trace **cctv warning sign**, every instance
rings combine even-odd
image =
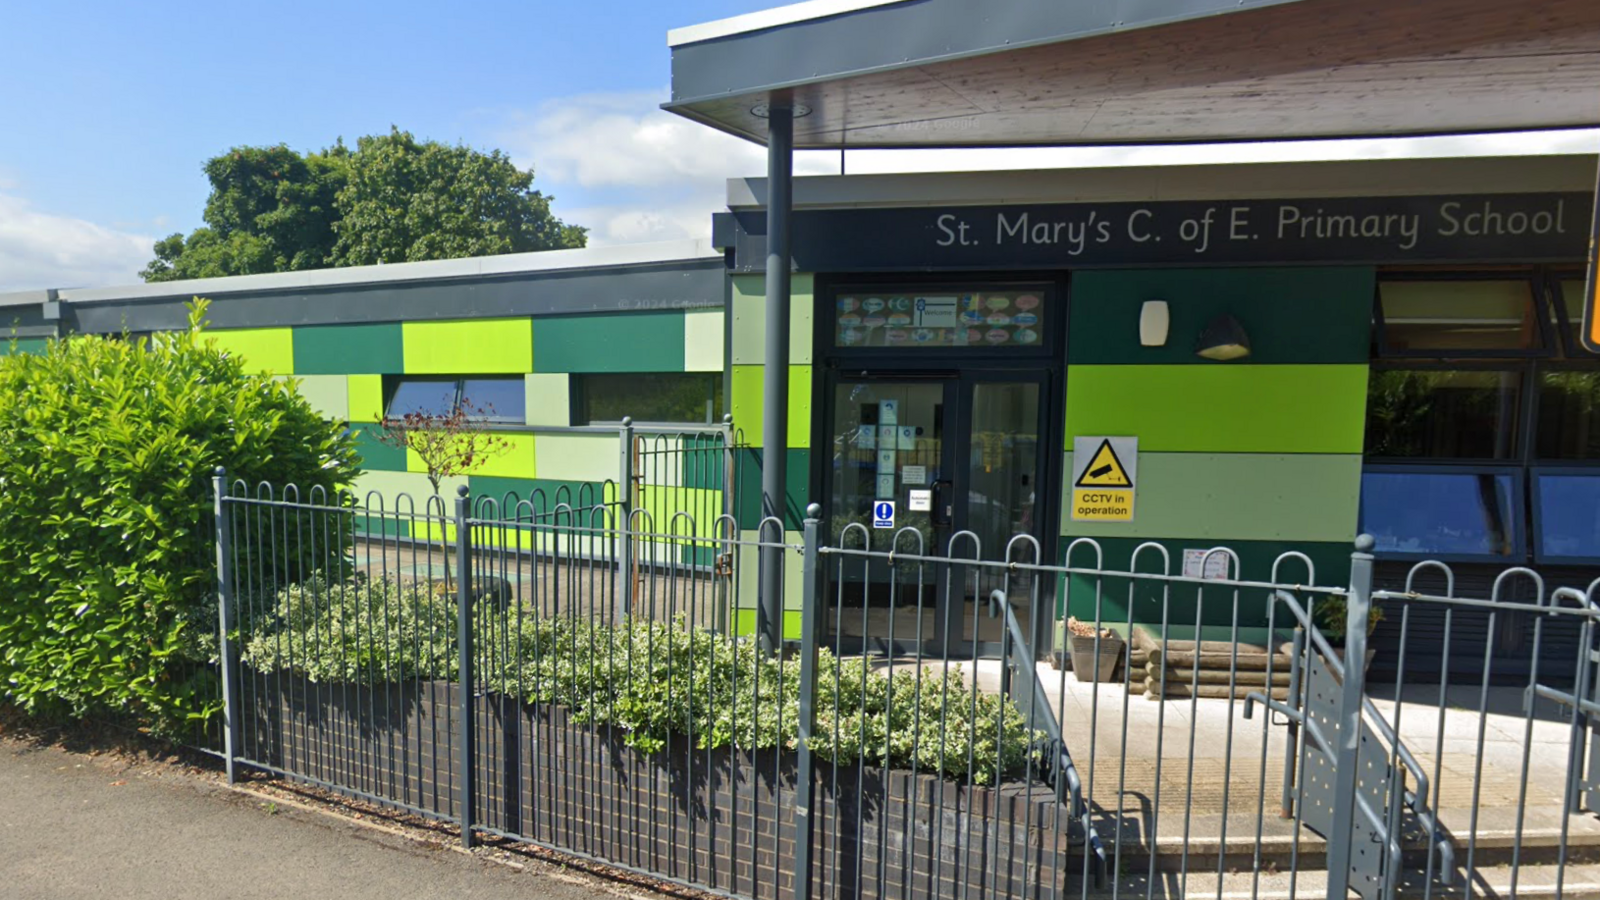
[[[1133,521],[1137,458],[1137,437],[1123,437],[1077,436],[1074,440],[1071,519],[1083,521]]]

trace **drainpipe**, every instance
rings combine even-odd
[[[786,102],[768,106],[767,251],[765,266],[765,306],[766,314],[764,388],[762,515],[785,522],[788,378],[791,292],[789,231],[792,197],[793,107]],[[771,651],[781,647],[784,603],[783,550],[776,548],[763,549],[758,619],[761,644]],[[783,543],[782,527],[774,537],[767,527],[758,532],[758,540]]]

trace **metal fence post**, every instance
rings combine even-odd
[[[619,621],[631,615],[634,603],[635,582],[634,577],[634,549],[633,534],[634,522],[632,515],[634,508],[634,454],[635,434],[631,417],[624,417],[619,431],[620,447],[620,477],[619,494],[621,522],[616,534],[616,555],[618,567],[618,596],[620,606],[617,617]]]
[[[476,794],[475,747],[475,706],[473,668],[472,601],[470,578],[468,511],[469,505],[469,488],[463,484],[458,490],[454,519],[456,534],[456,581],[458,612],[458,687],[460,698],[459,721],[459,805],[462,847],[470,849],[473,845],[472,832]]]
[[[1327,840],[1328,900],[1346,900],[1348,894],[1355,815],[1365,678],[1364,665],[1371,600],[1374,538],[1364,534],[1357,537],[1351,560],[1351,581],[1347,598],[1342,687],[1335,761],[1335,789],[1332,797],[1333,825]]]
[[[229,784],[237,783],[235,760],[238,754],[239,699],[237,650],[233,638],[236,621],[232,559],[232,543],[225,500],[227,488],[227,475],[225,467],[217,466],[213,478],[218,608],[220,677],[223,699],[223,732],[226,776]]]
[[[815,723],[815,703],[820,625],[818,565],[821,505],[811,503],[806,510],[802,572],[799,706],[797,727],[798,749],[796,795],[794,807],[795,846],[794,900],[810,900],[812,879],[811,853],[814,830],[812,808],[814,789],[814,759],[810,743]]]

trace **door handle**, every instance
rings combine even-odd
[[[932,507],[931,521],[935,527],[950,528],[953,522],[953,508],[952,501],[953,483],[947,480],[933,482]]]

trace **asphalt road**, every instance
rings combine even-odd
[[[227,789],[210,776],[185,774],[183,768],[116,762],[0,738],[0,895],[11,900],[187,900],[287,900],[393,898],[552,898],[556,900],[614,900],[615,894],[564,876],[541,864],[531,862],[523,871],[314,811],[271,804]]]

